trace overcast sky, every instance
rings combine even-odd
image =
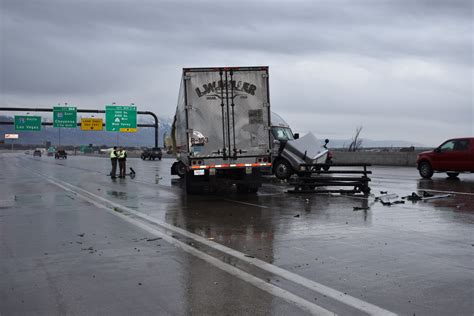
[[[140,110],[152,110],[161,117],[173,117],[176,105],[182,67],[269,65],[271,106],[299,132],[313,131],[319,138],[350,138],[357,126],[363,126],[362,137],[371,139],[408,140],[434,147],[448,137],[474,136],[473,82],[473,0],[395,1],[340,1],[336,0],[318,1],[184,1],[132,0],[124,1],[92,0],[1,0],[1,89],[0,106],[31,107],[50,107],[62,101],[82,108],[101,108],[112,102],[125,105],[135,103]]]

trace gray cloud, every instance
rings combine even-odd
[[[48,105],[62,100],[98,107],[113,100],[124,104],[132,102],[165,116],[173,115],[179,84],[181,67],[233,65],[270,65],[272,105],[274,109],[285,114],[304,129],[319,131],[303,117],[314,114],[313,121],[329,129],[328,134],[351,134],[356,123],[350,124],[352,117],[368,127],[365,131],[383,138],[399,139],[396,128],[375,132],[381,119],[388,116],[410,125],[404,128],[413,131],[406,135],[421,143],[434,144],[445,134],[454,134],[460,130],[473,134],[472,61],[473,1],[257,1],[91,1],[38,0],[34,1],[1,0],[1,100],[4,106],[28,106],[32,103]],[[416,132],[419,128],[413,121],[415,117],[420,122],[419,126],[444,126],[436,137]],[[343,126],[324,124],[331,118]]]

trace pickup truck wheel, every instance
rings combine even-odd
[[[143,155],[141,155],[141,159],[144,160],[147,158]]]
[[[453,172],[447,172],[447,174],[450,179],[454,179],[458,177],[459,173]]]
[[[419,171],[420,175],[424,178],[431,178],[433,174],[433,170],[429,162],[425,161],[422,161],[419,165]]]
[[[274,168],[274,173],[277,178],[281,180],[289,179],[292,173],[291,167],[289,163],[287,161],[283,160],[279,160],[275,163]]]

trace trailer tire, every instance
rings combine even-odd
[[[186,172],[185,177],[185,185],[186,193],[190,195],[194,195],[199,193],[202,191],[202,187],[197,185],[195,181],[193,181],[193,178],[192,171],[190,172]]]
[[[184,178],[187,172],[186,170],[186,166],[180,161],[181,162],[176,163],[175,169],[177,174],[180,178]]]
[[[281,180],[286,180],[290,178],[292,174],[292,170],[291,166],[286,160],[280,159],[281,160],[277,160],[274,164],[273,170],[276,177],[277,178]]]

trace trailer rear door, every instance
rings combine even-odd
[[[189,147],[194,157],[220,157],[237,162],[239,157],[251,157],[268,155],[270,151],[270,126],[268,80],[268,67],[247,67],[245,68],[210,68],[188,69],[184,70],[186,90]]]

